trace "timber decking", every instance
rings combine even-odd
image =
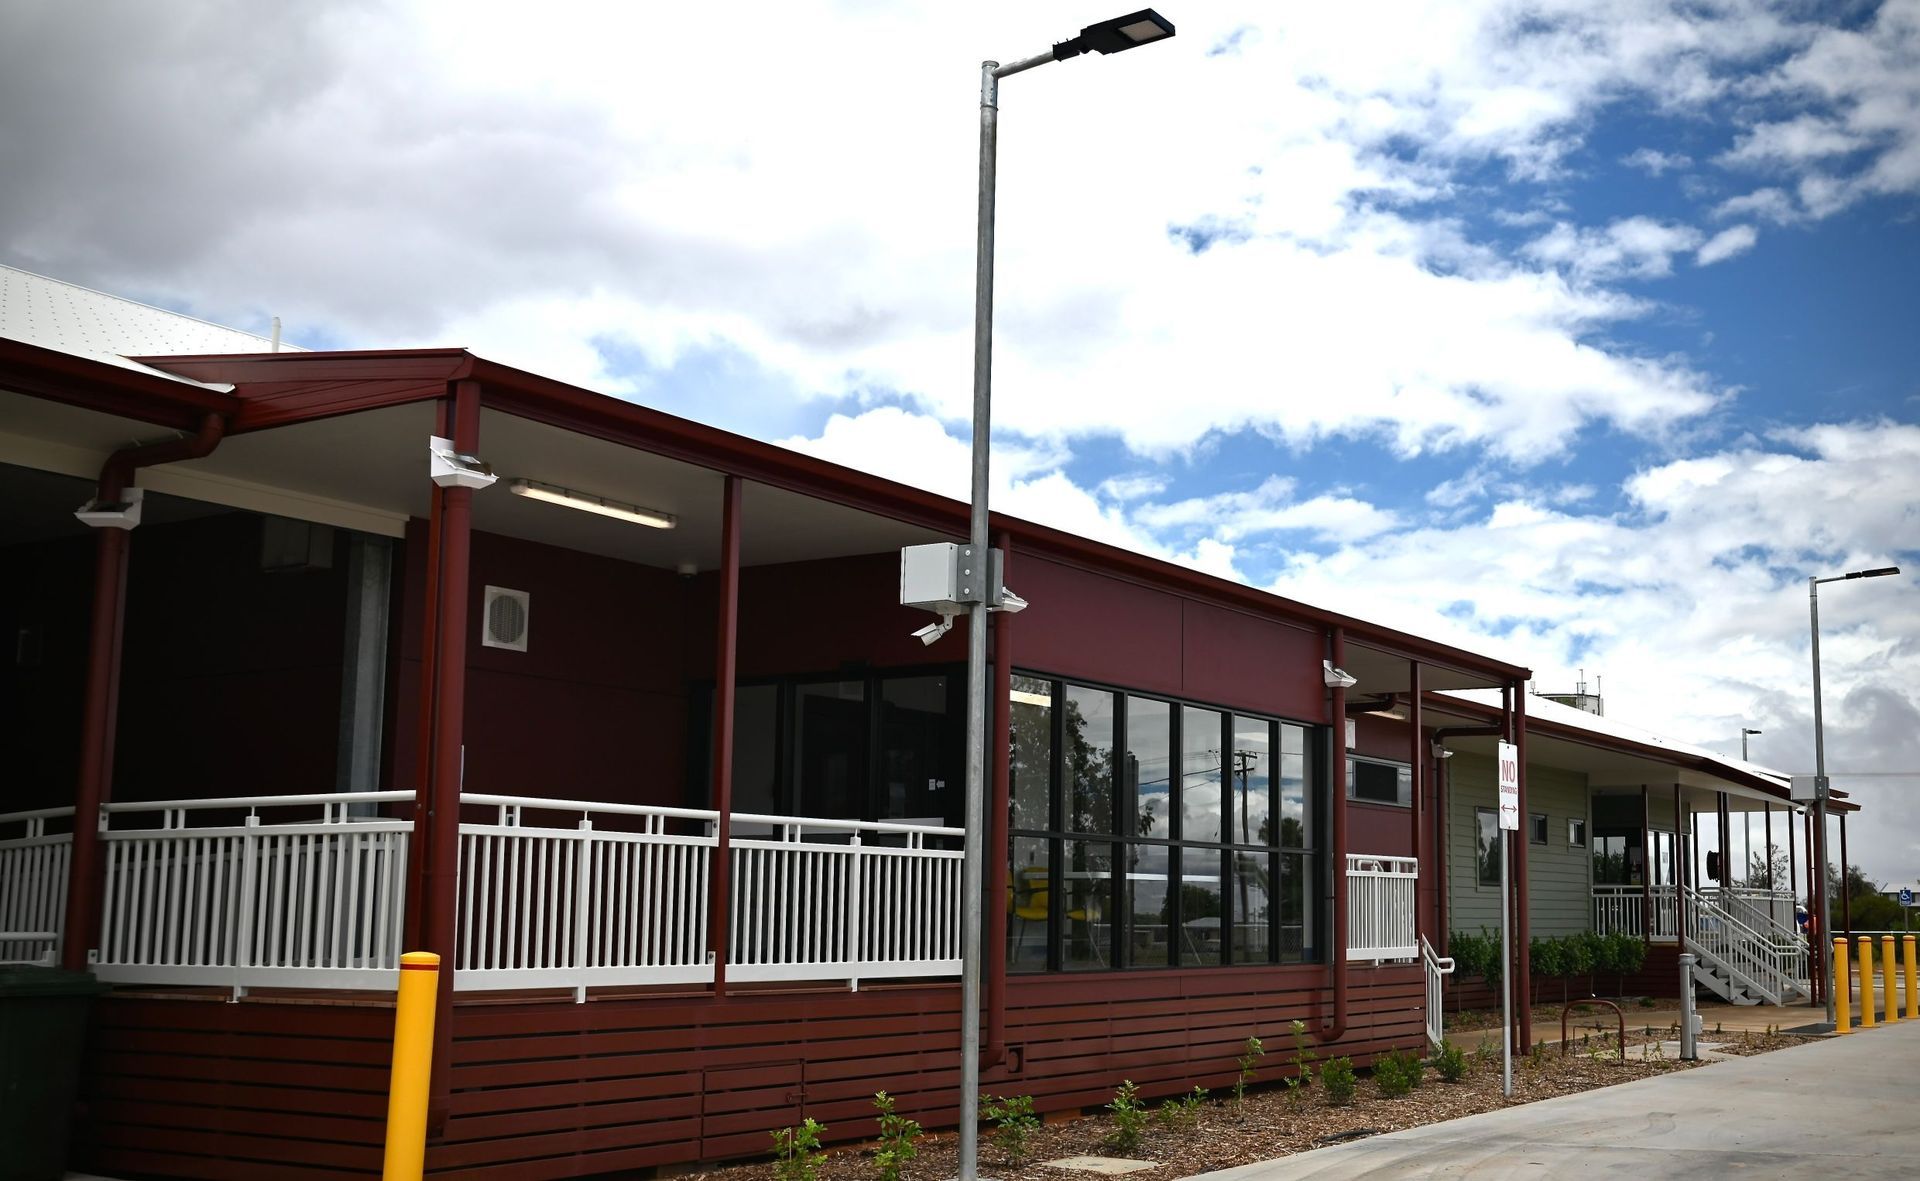
[[[544,999],[455,1006],[452,1091],[446,1125],[428,1151],[434,1177],[522,1181],[580,1177],[663,1164],[763,1155],[770,1130],[809,1115],[828,1125],[836,1142],[873,1136],[871,1093],[884,1088],[929,1129],[951,1127],[957,1098],[958,989],[947,983],[846,989],[762,991],[715,1000],[695,995],[596,999],[584,1006]],[[89,1053],[79,1160],[89,1169],[217,1179],[366,1176],[378,1171],[384,1122],[391,1009],[383,1006],[110,996],[99,1001]],[[1008,985],[1007,1060],[982,1070],[983,1092],[1034,1095],[1042,1113],[1103,1105],[1124,1077],[1151,1097],[1230,1085],[1245,1038],[1257,1034],[1267,1043],[1264,1078],[1278,1078],[1291,1054],[1290,1021],[1325,1021],[1331,997],[1324,968],[1227,968],[1013,978]],[[1387,1049],[1422,1044],[1424,989],[1417,966],[1351,967],[1348,1036],[1336,1047],[1314,1044],[1318,1054],[1349,1053],[1362,1066]]]

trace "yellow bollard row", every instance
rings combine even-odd
[[[1895,978],[1896,969],[1893,939],[1892,935],[1883,935],[1881,939],[1882,994],[1885,1007],[1884,1020],[1887,1025],[1895,1024],[1900,1020]]]
[[[1861,1028],[1872,1028],[1876,1025],[1875,1004],[1875,991],[1873,971],[1873,944],[1870,936],[1859,936],[1857,940],[1858,946],[1861,1005]]]
[[[1835,1001],[1836,1026],[1835,1033],[1841,1035],[1850,1034],[1851,1004],[1850,971],[1848,962],[1850,943],[1845,937],[1836,937],[1833,941],[1833,968],[1832,995]]]
[[[1916,937],[1911,934],[1903,936],[1904,954],[1904,971],[1906,1006],[1907,1019],[1920,1020],[1920,996],[1916,996]]]
[[[433,1038],[440,959],[435,953],[411,952],[402,955],[396,1002],[394,1043],[383,1181],[419,1181],[423,1174]]]

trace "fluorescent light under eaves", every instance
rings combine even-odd
[[[670,514],[553,485],[525,479],[513,479],[508,488],[514,494],[658,529],[674,529],[677,525],[677,519]]]

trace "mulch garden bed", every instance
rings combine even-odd
[[[1160,1116],[1158,1100],[1138,1144],[1126,1149],[1112,1144],[1113,1117],[1104,1111],[1032,1130],[1020,1159],[1010,1158],[989,1127],[981,1130],[980,1173],[1004,1181],[1064,1181],[1076,1175],[1040,1162],[1079,1155],[1112,1156],[1159,1163],[1152,1169],[1126,1174],[1133,1181],[1161,1181],[1290,1155],[1349,1139],[1409,1128],[1707,1064],[1683,1063],[1662,1054],[1658,1045],[1670,1031],[1654,1028],[1651,1039],[1630,1023],[1626,1059],[1622,1062],[1611,1032],[1576,1031],[1566,1054],[1545,1045],[1513,1062],[1514,1097],[1502,1097],[1499,1050],[1469,1053],[1467,1078],[1454,1084],[1442,1081],[1431,1064],[1424,1068],[1421,1085],[1402,1097],[1385,1097],[1374,1079],[1362,1073],[1350,1104],[1332,1106],[1319,1083],[1295,1089],[1272,1083],[1250,1088],[1243,1102],[1235,1103],[1230,1094],[1213,1097],[1184,1116]],[[951,1132],[921,1138],[917,1157],[901,1170],[902,1181],[945,1181],[957,1175],[955,1140]],[[833,1148],[816,1159],[818,1181],[878,1181],[881,1175],[869,1144]],[[1728,1053],[1753,1054],[1800,1044],[1808,1039],[1777,1033],[1729,1034],[1714,1040]],[[773,1162],[732,1165],[697,1175],[715,1181],[780,1181]],[[1271,1053],[1260,1074],[1267,1077],[1292,1074],[1287,1053]]]

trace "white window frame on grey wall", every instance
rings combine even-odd
[[[1550,846],[1550,816],[1544,812],[1528,812],[1528,841],[1530,845]]]
[[[1583,817],[1567,817],[1567,843],[1570,848],[1588,848],[1587,829],[1587,820]]]

